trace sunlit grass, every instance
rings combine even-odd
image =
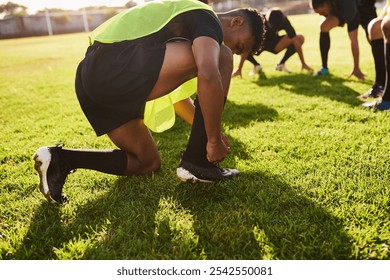
[[[80,169],[68,177],[64,191],[70,198],[70,202],[60,207],[47,203],[37,189],[38,178],[33,168],[32,154],[40,146],[64,142],[66,147],[104,149],[114,147],[106,136],[97,138],[81,111],[74,93],[74,77],[77,64],[83,57],[87,44],[86,34],[74,34],[0,41],[0,127],[1,131],[0,162],[0,259],[390,259],[390,174],[389,167],[390,141],[389,114],[366,111],[356,97],[370,88],[374,75],[373,58],[364,34],[360,32],[361,67],[368,80],[347,79],[353,65],[346,28],[338,28],[331,33],[332,45],[329,61],[332,76],[318,79],[300,71],[300,64],[296,54],[286,64],[294,73],[288,74],[275,71],[274,67],[283,54],[274,55],[265,53],[258,57],[265,71],[259,76],[249,76],[250,63],[245,63],[243,79],[233,79],[224,117],[224,129],[234,149],[223,165],[240,169],[241,175],[237,180],[211,185],[181,184],[175,175],[180,153],[185,147],[189,132],[189,126],[179,119],[170,131],[154,135],[162,157],[162,170],[153,176],[123,178]],[[318,15],[291,16],[298,32],[305,35],[304,53],[307,63],[315,69],[320,68]]]

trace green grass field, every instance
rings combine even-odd
[[[369,89],[374,78],[373,57],[362,30],[360,34],[361,68],[367,76],[366,82],[348,77],[352,67],[352,58],[346,28],[338,28],[331,33],[332,45],[329,60],[332,76],[318,79],[300,71],[300,62],[295,54],[286,65],[295,73],[287,74],[275,71],[274,66],[282,56],[265,53],[258,57],[264,69],[260,77],[249,76],[250,63],[245,63],[243,79],[233,79],[224,117],[224,130],[232,142],[232,152],[223,165],[240,169],[241,175],[237,180],[211,185],[181,184],[175,175],[180,153],[185,147],[189,133],[189,126],[179,119],[169,132],[154,135],[162,157],[163,167],[155,176],[118,177],[80,169],[69,176],[64,189],[71,201],[63,206],[50,205],[37,189],[38,178],[33,166],[32,154],[38,147],[64,142],[66,147],[104,149],[114,147],[106,136],[97,138],[78,105],[74,91],[74,74],[79,61],[83,58],[88,43],[86,34],[75,34],[6,40],[0,41],[0,259],[289,259],[390,259],[390,118],[388,113],[364,110],[357,96]],[[290,17],[297,31],[305,35],[304,53],[308,64],[318,70],[320,66],[318,39],[319,31],[319,15],[303,15]]]

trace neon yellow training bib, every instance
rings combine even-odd
[[[89,36],[89,41],[91,45],[96,41],[104,43],[111,43],[137,39],[154,33],[160,30],[171,20],[176,16],[187,11],[203,9],[214,12],[210,6],[197,0],[156,0],[139,5],[122,12],[113,17],[95,29]],[[172,127],[175,122],[175,113],[173,104],[189,97],[196,92],[196,79],[192,79],[181,86],[169,94],[157,99],[146,102],[144,117],[144,122],[147,127],[155,132],[162,132]]]

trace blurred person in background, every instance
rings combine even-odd
[[[301,62],[301,69],[311,72],[314,70],[305,63],[302,47],[305,39],[302,34],[297,34],[294,28],[286,15],[278,8],[271,8],[266,15],[266,33],[264,42],[263,51],[267,51],[272,53],[277,54],[286,48],[286,52],[280,62],[275,66],[275,70],[290,73],[285,64],[290,57],[296,53],[297,53]],[[242,77],[242,70],[245,60],[250,61],[253,65],[253,70],[249,73],[252,75],[257,73],[262,70],[261,64],[254,58],[253,54],[242,54],[241,57],[238,68],[234,71],[233,76],[238,76]],[[283,35],[278,35],[283,29],[287,33]]]
[[[338,26],[343,26],[347,24],[348,35],[351,43],[351,48],[353,59],[353,68],[349,76],[356,76],[359,80],[364,80],[366,76],[362,73],[359,64],[358,28],[360,24],[368,35],[367,27],[369,22],[377,16],[376,13],[375,0],[311,0],[311,6],[315,12],[323,16],[320,26],[320,38],[319,42],[321,55],[322,67],[314,76],[329,75],[330,73],[328,66],[328,56],[331,44],[330,36],[329,32],[334,28]]]

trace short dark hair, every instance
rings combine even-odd
[[[311,8],[315,10],[316,9],[322,6],[326,3],[329,3],[330,7],[330,13],[336,15],[337,15],[339,10],[338,5],[336,1],[337,0],[311,0],[310,4]]]
[[[313,9],[316,9],[321,6],[328,2],[328,4],[329,2],[332,8],[336,6],[336,1],[334,0],[311,0],[310,5]]]
[[[264,14],[263,14],[256,9],[254,8],[244,8],[242,9],[241,9],[249,23],[251,29],[255,39],[255,41],[254,45],[252,49],[252,54],[259,55],[263,49],[265,35],[266,33],[266,22]]]

